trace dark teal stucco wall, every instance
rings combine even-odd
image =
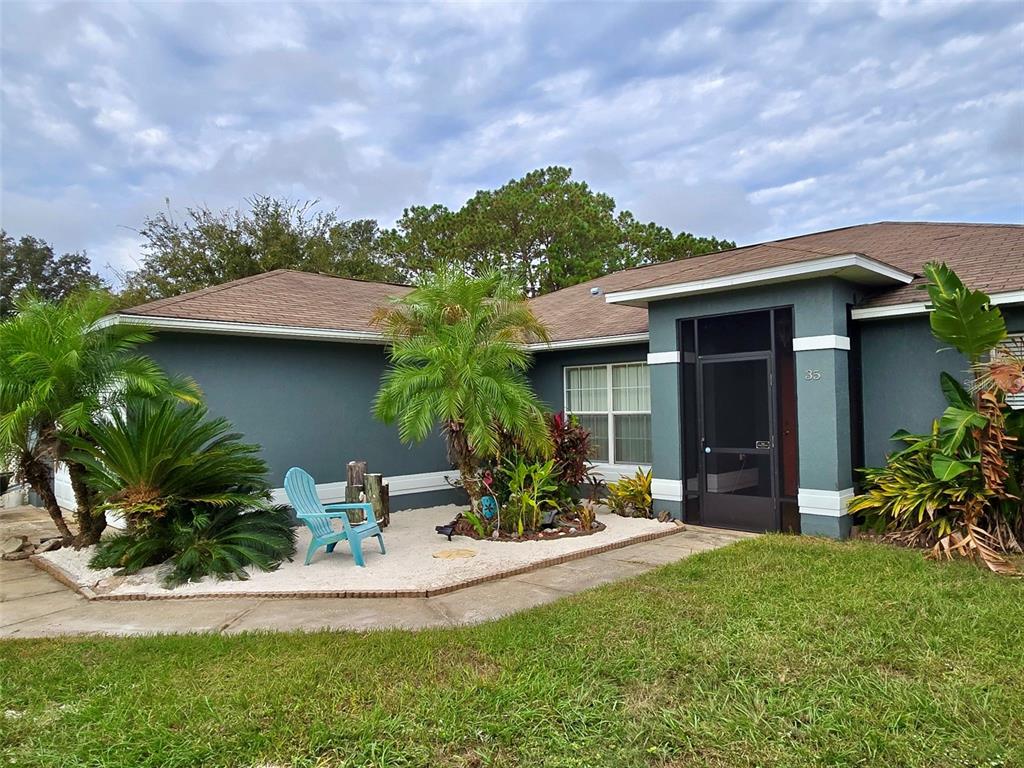
[[[924,433],[929,432],[933,420],[941,416],[947,404],[939,387],[939,373],[946,371],[961,381],[968,377],[966,359],[954,350],[946,348],[932,336],[926,316],[860,322],[862,354],[864,412],[865,461],[868,466],[884,465],[886,454],[898,446],[888,439],[899,428]],[[1024,332],[1024,307],[1003,307],[1003,312],[1009,331],[1015,333]]]
[[[399,441],[396,427],[382,424],[371,416],[371,405],[387,361],[381,346],[295,340],[283,340],[181,333],[163,333],[143,350],[170,373],[191,376],[200,384],[211,413],[228,418],[249,442],[259,444],[270,469],[270,482],[281,488],[285,471],[294,464],[305,468],[321,483],[344,481],[347,461],[366,459],[371,470],[393,475],[449,470],[443,440],[438,436],[420,445],[408,447]],[[396,509],[405,506],[409,498],[397,497]],[[433,503],[442,503],[441,495],[431,494]]]
[[[595,348],[545,351],[534,354],[533,364],[529,372],[529,377],[538,396],[549,410],[555,411],[564,410],[564,368],[572,366],[604,364],[626,362],[647,362],[647,344],[634,344]]]

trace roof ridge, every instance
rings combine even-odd
[[[398,283],[389,281],[373,280],[365,278],[338,275],[317,271],[317,272],[288,268],[280,268],[272,272],[285,272],[298,274],[306,276],[321,277],[362,283],[367,284],[411,288],[416,287],[407,283]]]
[[[881,220],[873,224],[888,224],[916,226],[942,226],[965,227],[1001,227],[1024,228],[1024,223],[979,222],[951,222],[929,221],[907,220]]]

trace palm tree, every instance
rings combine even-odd
[[[153,338],[149,332],[140,326],[101,323],[114,305],[108,293],[82,293],[55,304],[30,295],[16,302],[17,314],[0,324],[0,462],[15,466],[15,471],[39,496],[65,542],[80,547],[97,542],[106,522],[102,514],[95,514],[96,495],[85,483],[83,466],[74,461],[66,461],[77,504],[77,536],[73,536],[58,505],[52,484],[52,471],[57,462],[65,461],[69,436],[85,436],[95,420],[120,408],[128,397],[171,394],[185,400],[198,401],[198,390],[192,382],[170,380],[153,361],[132,351]]]
[[[476,278],[450,268],[425,276],[414,290],[378,311],[373,321],[391,341],[389,356],[392,365],[385,374],[374,404],[375,416],[386,423],[397,423],[402,441],[409,443],[424,441],[439,424],[448,442],[450,462],[461,471],[462,482],[475,506],[481,495],[476,477],[482,459],[497,456],[503,435],[508,435],[525,448],[544,454],[550,453],[550,438],[543,411],[525,376],[530,356],[523,345],[534,340],[548,340],[548,335],[513,282],[495,273]]]

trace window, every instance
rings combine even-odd
[[[1024,334],[1011,334],[1001,346],[1004,349],[1016,358],[1020,359],[1024,359]],[[1007,393],[1006,398],[1006,402],[1013,410],[1024,410],[1024,393],[1011,394]]]
[[[626,363],[594,366],[570,367],[565,368],[565,395],[566,411],[576,416],[580,422],[591,434],[591,459],[600,462],[634,464],[651,464],[651,417],[649,371],[647,363]]]

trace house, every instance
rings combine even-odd
[[[550,328],[551,344],[535,344],[531,380],[548,407],[574,412],[591,431],[597,465],[609,480],[651,465],[656,506],[693,523],[757,530],[793,530],[836,537],[846,536],[851,525],[844,508],[854,492],[855,467],[882,464],[896,428],[925,431],[945,407],[937,379],[940,370],[963,376],[968,363],[952,350],[941,350],[929,331],[921,267],[930,260],[945,261],[971,286],[987,291],[1004,312],[1011,331],[1024,334],[1024,226],[881,222],[773,241],[709,255],[619,272],[531,300],[536,313]],[[159,334],[147,352],[170,372],[196,378],[213,412],[228,417],[249,440],[260,444],[278,486],[290,465],[302,465],[318,479],[324,500],[342,497],[346,461],[359,457],[389,477],[394,508],[418,507],[452,501],[451,472],[441,437],[411,448],[400,443],[395,428],[374,421],[369,409],[386,364],[384,340],[369,322],[375,308],[410,288],[283,270],[279,270],[122,311],[117,321],[145,323]]]

